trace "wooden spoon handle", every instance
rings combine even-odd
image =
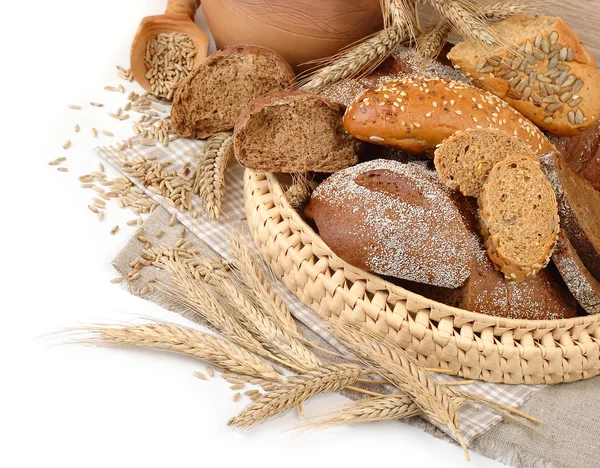
[[[200,0],[168,0],[165,14],[183,14],[188,16],[193,21],[198,7],[200,3]]]

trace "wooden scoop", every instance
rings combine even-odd
[[[208,35],[193,22],[200,0],[168,0],[166,11],[163,15],[150,16],[143,18],[132,42],[130,61],[131,70],[136,81],[146,90],[150,90],[150,84],[146,76],[147,71],[144,61],[148,41],[161,33],[182,33],[187,35],[194,45],[196,53],[194,61],[194,67],[198,66],[208,55],[209,41]]]

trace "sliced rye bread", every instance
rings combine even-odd
[[[206,138],[214,134],[232,129],[243,109],[254,99],[273,90],[286,88],[295,80],[295,75],[291,67],[280,55],[269,49],[253,45],[237,45],[224,48],[208,57],[180,84],[174,95],[171,118],[175,132],[187,138]]]
[[[322,238],[337,255],[354,266],[382,275],[451,288],[457,287],[464,283],[469,274],[467,260],[469,256],[467,232],[461,216],[449,195],[449,190],[440,182],[435,173],[421,164],[413,163],[406,164],[387,160],[374,160],[337,172],[316,188],[304,213],[308,219],[314,221]]]
[[[468,129],[464,131],[460,131],[443,141],[435,151],[434,162],[440,178],[449,188],[460,191],[463,195],[478,197],[489,173],[496,163],[509,156],[524,155],[536,160],[536,156],[523,141],[501,130],[492,128]]]
[[[470,275],[461,287],[453,289],[443,288],[405,281],[399,283],[407,289],[448,305],[470,311],[489,315],[514,319],[541,320],[550,320],[570,318],[577,316],[577,302],[570,294],[554,266],[550,264],[536,275],[523,282],[515,283],[506,279],[502,273],[497,270],[487,254],[479,230],[477,208],[477,201],[473,198],[465,197],[455,192],[454,200],[465,221],[468,232],[470,256],[468,260]]]
[[[552,186],[556,194],[562,226],[565,231],[570,242],[577,252],[586,268],[600,281],[600,192],[596,191],[591,184],[576,174],[565,161],[555,153],[550,153],[540,157],[541,166]]]
[[[255,171],[274,172],[321,172],[332,173],[357,163],[361,143],[346,132],[343,125],[344,106],[324,97],[311,93],[300,91],[275,91],[256,99],[244,109],[234,129],[234,148],[236,157],[240,164]]]
[[[568,288],[584,310],[589,314],[593,314],[600,313],[600,283],[584,266],[576,251],[570,243],[564,231],[561,231],[553,254],[552,259]]]
[[[552,187],[541,170],[539,162],[526,156],[517,156],[508,157],[497,163],[491,171],[483,187],[479,201],[480,226],[485,240],[486,249],[491,259],[504,274],[507,279],[519,282],[531,277],[548,264],[559,232],[559,219],[556,198]]]

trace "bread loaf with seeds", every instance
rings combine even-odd
[[[540,127],[556,135],[575,135],[593,126],[600,117],[600,76],[595,59],[578,38],[560,18],[549,16],[533,16],[519,15],[490,26],[492,31],[515,47],[500,47],[483,54],[481,48],[469,41],[460,42],[448,53],[448,58],[479,87],[493,93],[503,99]]]
[[[247,104],[256,98],[273,90],[285,89],[294,81],[295,75],[291,67],[280,55],[269,49],[253,45],[237,45],[224,48],[211,55],[189,74],[187,78],[179,85],[174,95],[171,118],[175,132],[187,138],[207,138],[217,133],[233,129],[240,114]]]
[[[577,175],[563,159],[556,154],[547,154],[540,158],[541,167],[552,186],[556,195],[562,226],[566,233],[568,238],[586,267],[600,281],[600,192],[596,191],[590,183]]]
[[[450,191],[439,180],[433,171],[418,163],[403,163],[386,160],[375,160],[342,170],[326,179],[315,191],[305,211],[305,215],[314,221],[322,238],[337,255],[352,265],[375,273],[443,287],[454,288],[462,285],[469,275],[468,263],[469,251],[466,228],[460,214],[450,197]]]
[[[344,106],[316,94],[300,91],[274,91],[263,96],[250,103],[243,111],[236,123],[233,136],[235,156],[240,164],[255,171],[272,172],[334,172],[357,163],[362,143],[349,135],[344,128],[343,121]]]
[[[494,166],[483,186],[479,200],[480,225],[489,257],[508,279],[519,282],[533,276],[549,262],[559,231],[559,218],[556,198],[552,187],[541,170],[539,162],[529,157],[517,155],[507,157]]]
[[[458,132],[442,142],[435,152],[434,162],[440,178],[448,187],[458,191],[467,196],[478,197],[484,183],[487,179],[489,173],[496,163],[509,156],[522,155],[535,159],[535,155],[521,140],[498,129],[487,128],[485,129],[470,129]]]
[[[578,254],[569,241],[564,231],[561,229],[552,258],[563,279],[570,291],[585,311],[589,314],[593,314],[600,313],[600,283],[587,269],[582,262]]]
[[[458,131],[473,128],[498,128],[520,139],[537,155],[550,151],[553,147],[548,140],[535,125],[495,95],[478,89],[460,82],[438,78],[417,77],[391,81],[373,90],[363,94],[347,108],[344,118],[344,124],[349,133],[362,140],[381,145],[396,147],[417,154],[433,149],[446,138]]]

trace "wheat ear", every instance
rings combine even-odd
[[[449,393],[432,379],[420,364],[388,339],[364,329],[359,329],[345,322],[340,322],[336,327],[332,327],[335,337],[355,354],[373,366],[379,374],[399,389],[409,395],[425,414],[439,425],[448,427],[460,440],[458,413],[456,406]]]
[[[157,281],[155,287],[160,293],[182,305],[189,311],[188,315],[195,315],[207,322],[222,335],[228,339],[247,349],[264,356],[266,351],[247,329],[241,325],[223,305],[221,300],[206,286],[201,282],[195,279],[189,266],[165,257],[157,265],[169,273],[170,284]]]
[[[479,16],[473,13],[459,2],[455,0],[419,0],[423,3],[428,2],[436,12],[443,18],[449,21],[457,32],[465,39],[470,39],[479,44],[486,46],[490,46],[497,42],[497,38],[491,33],[484,20]]]
[[[249,246],[242,233],[238,231],[231,233],[230,240],[230,252],[233,257],[240,276],[241,282],[264,312],[286,329],[294,336],[299,337],[300,335],[297,329],[296,323],[289,310],[284,300],[276,293],[272,284],[267,278],[263,270],[258,264],[262,264],[267,269],[269,268],[262,259],[252,254]]]
[[[229,279],[216,278],[214,286],[221,296],[232,305],[229,309],[243,326],[274,356],[285,362],[288,367],[292,364],[293,370],[300,371],[320,368],[322,362],[296,337],[292,336],[286,328],[282,327],[254,305],[252,301]]]
[[[191,328],[161,323],[153,323],[135,326],[91,327],[73,330],[90,333],[90,337],[74,339],[74,342],[91,344],[101,346],[133,346],[173,352],[191,356],[214,365],[229,372],[260,378],[271,381],[281,381],[274,368],[268,363],[237,345],[216,336],[201,332]]]
[[[297,210],[300,210],[304,208],[310,199],[311,195],[311,188],[306,176],[300,173],[294,173],[292,176],[292,182],[285,192],[285,196],[291,207]]]
[[[352,78],[369,73],[388,57],[393,51],[407,36],[410,29],[410,22],[401,10],[392,2],[389,7],[392,20],[389,26],[345,50],[328,59],[329,64],[310,74],[300,78],[299,82],[299,88],[305,90],[317,90],[345,79]]]
[[[206,147],[199,161],[199,166],[194,179],[193,191],[200,196],[203,205],[210,219],[217,220],[220,218],[221,210],[221,201],[224,189],[226,167],[233,154],[233,140],[231,132],[223,132],[210,137],[206,143]]]
[[[365,422],[370,422],[405,419],[422,413],[419,407],[413,401],[411,397],[405,394],[395,394],[378,397],[361,399],[316,415],[297,427],[310,429],[319,427],[334,426],[345,424]]]
[[[296,407],[316,394],[330,392],[337,392],[352,384],[363,373],[363,369],[357,366],[346,364],[332,364],[312,371],[289,377],[287,381],[277,386],[275,390],[265,394],[250,404],[235,417],[229,420],[228,424],[240,428],[249,427],[265,421],[289,409]]]
[[[482,5],[480,9],[481,14],[490,22],[495,22],[502,21],[518,14],[528,13],[534,7],[530,4],[528,5],[522,3],[509,1],[501,1],[496,3],[488,5]]]

